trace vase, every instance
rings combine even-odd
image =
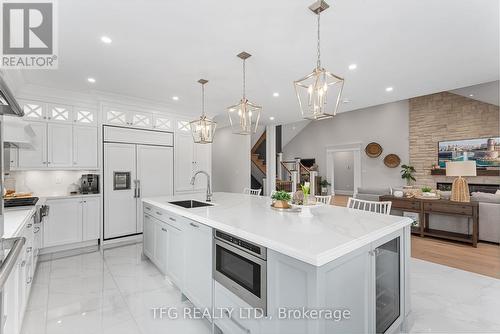
[[[285,209],[290,208],[288,201],[282,200],[277,200],[273,202],[273,207],[278,208],[280,208]]]

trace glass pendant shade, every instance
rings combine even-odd
[[[227,109],[232,130],[233,133],[238,134],[245,135],[249,135],[253,133],[256,133],[258,124],[259,124],[260,114],[262,107],[256,105],[252,103],[245,98],[242,98],[238,104],[228,107]]]
[[[249,135],[253,133],[256,133],[260,118],[262,107],[250,102],[246,97],[246,73],[245,62],[251,55],[246,52],[241,52],[238,57],[243,60],[243,96],[238,104],[228,107],[227,110],[231,127],[234,134]]]
[[[326,70],[321,66],[320,39],[320,14],[330,6],[323,0],[318,0],[308,8],[317,15],[317,61],[316,68],[309,74],[303,78],[294,81],[294,85],[299,105],[303,118],[311,120],[319,120],[333,117],[337,112],[340,102],[344,83],[344,79]]]
[[[190,126],[194,142],[202,144],[207,144],[212,143],[215,133],[216,128],[216,124],[217,123],[206,117],[204,107],[205,103],[204,102],[204,86],[208,81],[204,79],[200,79],[198,82],[202,85],[202,114],[199,119],[190,122]]]
[[[323,68],[316,68],[307,76],[294,82],[295,90],[303,118],[313,120],[318,120],[333,117],[337,112],[342,93],[344,81],[343,79],[327,71]]]

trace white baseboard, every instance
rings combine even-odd
[[[116,247],[124,245],[133,244],[137,243],[142,242],[143,238],[142,234],[138,235],[137,235],[114,239],[102,241],[102,248],[104,249],[112,247]]]
[[[334,190],[334,193],[337,195],[343,195],[352,196],[354,193],[354,191],[342,190]]]
[[[92,252],[98,250],[98,239],[94,240],[76,243],[67,244],[58,246],[47,247],[40,249],[39,256],[40,254],[40,260],[44,261],[49,260],[56,258],[69,256],[76,255],[88,252]]]

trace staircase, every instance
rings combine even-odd
[[[251,148],[251,162],[252,166],[251,170],[252,176],[252,188],[262,188],[263,184],[263,179],[266,175],[266,163],[265,159],[266,151],[266,132],[264,131],[260,138],[256,141],[255,145]]]

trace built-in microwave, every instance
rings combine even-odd
[[[267,249],[263,247],[231,235],[221,231],[215,230],[214,233],[213,243],[214,251],[213,278],[222,285],[253,307],[262,310],[266,316],[267,312]]]

